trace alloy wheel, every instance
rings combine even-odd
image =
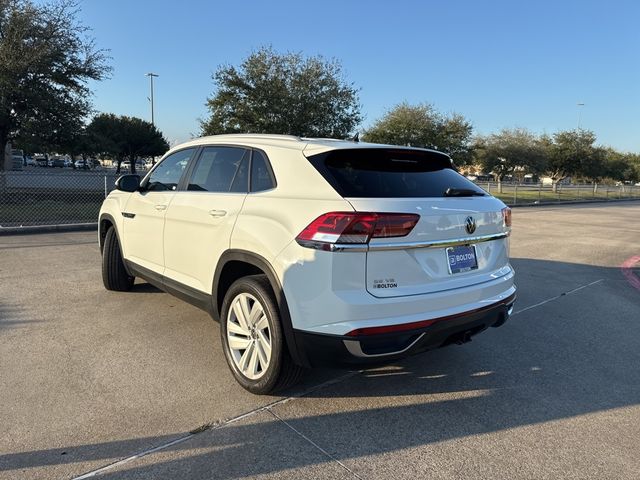
[[[272,346],[272,340],[269,322],[263,307],[253,295],[246,293],[240,293],[232,301],[226,321],[227,339],[228,346],[234,363],[239,372],[248,379],[256,380],[262,377],[268,369],[271,360]]]

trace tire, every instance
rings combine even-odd
[[[279,309],[269,282],[265,275],[256,275],[241,278],[234,282],[226,293],[222,306],[220,321],[221,340],[226,360],[231,371],[238,383],[249,392],[256,394],[267,394],[290,387],[299,380],[304,370],[293,362],[289,354],[281,325]],[[257,317],[250,318],[254,310]]]
[[[107,290],[118,291],[130,291],[134,282],[134,277],[128,274],[124,265],[118,238],[114,227],[110,227],[106,233],[102,257],[102,277],[104,286]]]

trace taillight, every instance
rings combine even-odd
[[[508,206],[502,209],[502,211],[503,223],[505,227],[511,227],[512,223],[512,217],[511,210]]]
[[[403,237],[409,234],[419,220],[420,216],[416,214],[356,212],[331,212],[322,215],[309,224],[295,239],[302,246],[327,250],[332,250],[331,246],[337,244],[367,244],[373,238]]]

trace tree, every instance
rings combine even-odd
[[[460,165],[467,164],[471,159],[473,126],[461,114],[454,114],[447,116],[435,110],[433,106],[425,103],[412,106],[404,101],[390,110],[363,134],[363,140],[370,142],[421,147],[439,150],[452,156],[455,162]]]
[[[269,47],[263,47],[248,56],[239,67],[231,66],[221,66],[212,77],[216,86],[215,94],[206,102],[210,112],[210,118],[201,123],[203,135],[208,135],[228,133],[275,133],[314,137],[347,138],[361,121],[360,107],[356,90],[352,84],[345,81],[340,63],[335,60],[328,61],[319,56],[304,58],[301,53],[278,54]]]
[[[119,116],[112,114],[100,114],[95,117],[87,127],[87,133],[93,145],[92,149],[96,152],[110,156],[116,159],[117,163],[116,173],[120,173],[121,162],[125,159],[130,159],[130,173],[136,173],[135,162],[140,157],[161,155],[169,149],[169,145],[159,130],[151,123],[135,117]]]
[[[640,158],[639,154],[623,153],[617,151],[612,148],[598,148],[602,153],[602,173],[601,177],[607,177],[614,180],[636,182],[640,179]]]
[[[499,192],[502,193],[502,181],[506,175],[513,175],[517,172],[528,173],[538,173],[543,171],[546,163],[545,149],[537,137],[527,130],[518,128],[519,129],[504,129],[500,133],[491,135],[485,138],[478,138],[475,150],[475,158],[485,172],[493,172],[499,185]]]
[[[548,154],[546,173],[552,179],[554,192],[557,190],[557,184],[568,176],[594,172],[594,162],[598,162],[597,157],[601,155],[594,146],[596,138],[594,133],[587,130],[578,129],[569,131],[561,131],[554,134],[552,138],[547,137],[543,138]]]
[[[89,29],[77,21],[77,6],[72,0],[56,0],[49,3],[37,4],[29,0],[0,0],[0,145],[4,146],[9,140],[22,137],[26,143],[31,142],[36,135],[40,144],[58,145],[65,142],[65,136],[79,128],[90,109],[90,91],[87,85],[87,80],[102,80],[109,72],[104,51],[96,49],[93,40],[85,38]],[[4,168],[4,162],[0,162],[0,169]]]
[[[626,153],[624,155],[627,165],[625,170],[626,174],[626,179],[635,183],[640,181],[640,154]]]

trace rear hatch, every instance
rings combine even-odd
[[[436,152],[414,149],[396,149],[363,148],[359,149],[336,150],[308,158],[320,172],[357,212],[404,213],[419,215],[419,219],[407,236],[370,239],[366,256],[366,289],[374,296],[382,298],[416,295],[456,289],[493,280],[510,272],[508,261],[508,237],[510,218],[506,220],[505,205],[456,172],[448,156]]]

